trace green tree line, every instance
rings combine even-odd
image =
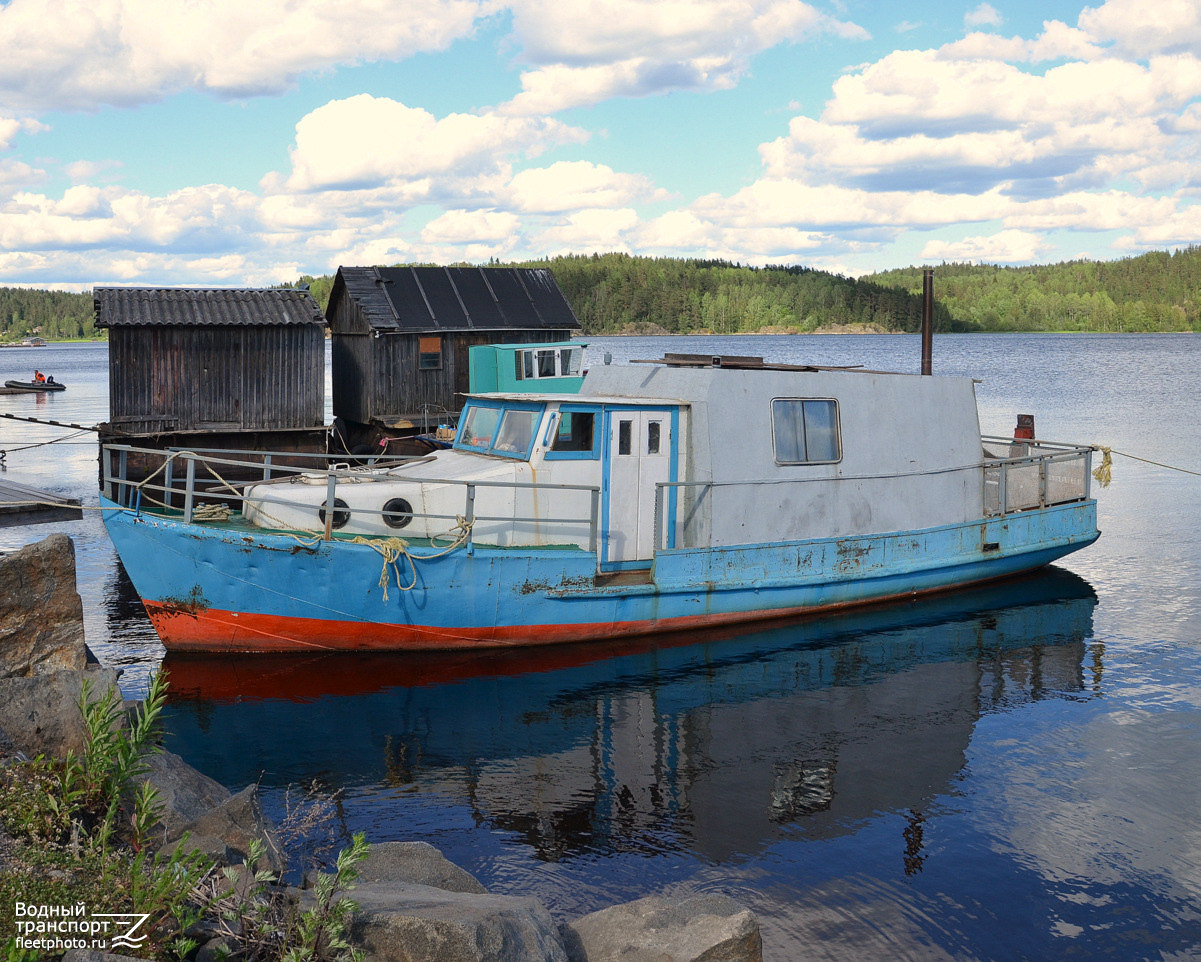
[[[550,268],[587,335],[633,331],[740,333],[767,331],[807,331],[852,325],[906,332],[921,330],[923,267],[915,266],[854,278],[800,266],[751,267],[719,260],[638,257],[617,253],[566,256],[496,265]],[[1201,331],[1201,245],[1172,252],[1158,251],[1116,261],[1075,261],[1027,267],[949,263],[935,267],[935,331]],[[91,294],[0,287],[0,340],[13,341],[36,334],[54,340],[96,336]],[[307,284],[322,309],[327,307],[333,275],[305,276],[294,283]]]
[[[1116,261],[1079,260],[1049,265],[1013,267],[951,263],[935,267],[935,296],[957,322],[982,331],[1097,331],[1134,332],[1201,331],[1201,246],[1193,245],[1173,253],[1158,251]],[[862,279],[911,291],[922,289],[922,267],[910,267],[876,274]]]
[[[79,294],[57,291],[0,287],[0,341],[18,341],[29,336],[40,336],[50,340],[78,339],[96,336],[92,293]]]

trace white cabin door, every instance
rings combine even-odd
[[[655,548],[655,509],[656,483],[672,481],[672,412],[667,410],[612,409],[607,412],[606,478],[606,516],[604,561],[610,563],[650,561]]]

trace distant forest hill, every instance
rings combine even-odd
[[[911,332],[921,330],[923,267],[917,266],[854,278],[798,266],[755,268],[722,261],[636,257],[612,252],[497,265],[550,268],[587,334],[709,332],[713,333],[802,332],[845,328]],[[1175,252],[1154,252],[1113,262],[1077,261],[1035,267],[1004,267],[992,265],[944,264],[934,267],[935,331],[1117,331],[1134,332],[1201,331],[1201,245]],[[332,276],[302,278],[324,308],[332,283]]]
[[[754,268],[718,260],[651,258],[612,253],[560,257],[492,266],[549,267],[587,334],[648,333],[791,333],[849,329],[917,332],[921,325],[923,268],[916,266],[853,279],[800,266]],[[945,264],[935,267],[935,331],[1020,331],[1201,331],[1201,245],[1174,252],[1154,252],[1117,261],[1076,261],[1033,267]],[[52,340],[101,336],[94,328],[92,294],[0,287],[0,342],[38,335]],[[297,283],[307,283],[322,309],[327,307],[333,276],[302,276]]]
[[[623,253],[559,256],[545,260],[492,264],[488,266],[549,268],[587,334],[596,335],[627,333],[797,333],[848,327],[917,333],[921,328],[922,308],[920,272],[917,293],[798,266],[754,268],[724,261],[635,257]],[[301,276],[324,309],[333,278]],[[936,305],[934,319],[936,331],[965,330],[942,305]]]
[[[1160,251],[1115,261],[1074,261],[1045,266],[1007,267],[951,263],[935,267],[935,298],[966,329],[985,331],[1088,331],[1138,332],[1201,331],[1201,246],[1193,245],[1173,253]],[[912,267],[863,277],[860,281],[921,291],[922,267]]]
[[[0,341],[19,341],[26,337],[40,336],[49,340],[62,340],[95,337],[93,299],[91,293],[81,294],[56,291],[0,287]]]

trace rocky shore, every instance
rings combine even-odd
[[[760,962],[762,954],[758,922],[750,910],[722,895],[668,898],[652,896],[570,920],[559,920],[537,899],[515,894],[488,892],[478,880],[423,842],[373,843],[358,867],[359,882],[347,894],[356,904],[347,929],[348,942],[368,960],[412,962]],[[76,590],[74,546],[67,536],[57,533],[40,542],[0,557],[0,766],[20,764],[38,755],[57,758],[84,750],[87,733],[79,705],[86,678],[91,699],[119,686],[119,672],[99,665],[85,644],[81,600]],[[151,844],[166,857],[182,847],[201,852],[219,866],[240,866],[260,846],[268,866],[278,866],[280,848],[274,826],[264,817],[253,784],[234,794],[168,751],[145,755],[148,782],[158,791],[162,809]],[[231,948],[217,930],[196,926],[193,959],[204,962],[227,957]],[[60,957],[71,962],[109,962],[127,957],[89,948],[72,948]],[[0,873],[12,870],[14,844],[0,832]],[[286,893],[301,908],[317,897],[308,886]],[[9,940],[17,933],[0,931],[0,940]]]

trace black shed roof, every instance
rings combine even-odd
[[[142,288],[96,287],[93,292],[97,327],[140,326],[162,325],[171,326],[228,326],[325,324],[326,320],[317,303],[308,291],[300,289]]]
[[[579,322],[548,268],[406,266],[402,267],[340,267],[331,293],[330,306],[337,304],[343,289],[358,305],[374,330],[409,332],[455,330],[542,329],[577,329]]]

